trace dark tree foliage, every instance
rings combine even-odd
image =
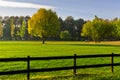
[[[25,27],[26,28],[25,31],[24,40],[37,40],[41,39],[29,34],[28,31],[28,20],[32,18],[29,16],[12,16],[8,17],[10,16],[5,16],[4,19],[1,15],[0,19],[2,23],[3,29],[3,39],[6,40],[13,40],[11,39],[16,40],[21,40],[19,35],[18,34],[20,31],[20,29],[22,25],[23,20],[24,20],[26,24]],[[72,37],[68,39],[71,40],[81,40],[81,35],[80,35],[82,27],[85,22],[83,19],[79,19],[75,20],[74,19],[72,16],[68,16],[64,21],[60,16],[58,20],[60,24],[60,29],[58,33],[60,34],[63,30],[64,31],[68,31],[70,34],[71,36]],[[60,35],[59,36],[53,37],[46,37],[46,40],[61,40],[60,37]],[[11,37],[10,32],[14,33]],[[14,26],[14,31],[13,28],[11,26]],[[12,19],[12,24],[11,22]]]
[[[6,19],[5,22],[5,24],[3,30],[3,40],[11,40],[11,30],[10,23],[10,19]]]
[[[68,16],[65,20],[64,23],[66,28],[69,32],[71,34],[72,40],[75,40],[76,34],[75,36],[76,31],[75,27],[74,24],[75,26],[74,20],[72,16]]]
[[[105,19],[100,18],[96,16],[95,17],[94,19],[90,21],[91,20],[85,21],[85,20],[80,18],[76,19],[75,19],[71,16],[67,16],[65,20],[64,20],[60,17],[59,16],[58,20],[60,24],[60,30],[59,28],[58,33],[60,35],[58,35],[54,37],[50,36],[46,37],[46,40],[80,40],[78,41],[85,40],[93,40],[98,42],[104,40],[104,41],[107,40],[120,40],[120,20],[119,18],[115,18],[111,20]],[[40,40],[41,38],[35,36],[28,33],[28,21],[32,18],[29,16],[6,16],[4,17],[0,16],[1,25],[0,30],[1,31],[0,36],[1,39],[0,40],[21,40],[20,35],[17,34],[20,32],[23,20],[24,22],[25,20],[26,25],[25,23],[25,29],[24,40]],[[14,27],[14,28],[12,27],[13,25]],[[52,25],[51,23],[50,25]],[[51,30],[50,28],[49,30]],[[67,37],[66,35],[67,33]]]
[[[59,19],[58,19],[60,23],[60,31],[62,31],[66,30],[64,23],[64,22],[60,16]]]
[[[75,32],[76,36],[76,40],[82,40],[82,38],[80,34],[82,30],[83,24],[86,22],[82,19],[77,19],[76,21],[75,19],[75,24],[76,34]]]

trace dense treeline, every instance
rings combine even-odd
[[[0,39],[3,40],[40,40],[40,38],[29,34],[28,31],[28,20],[32,17],[28,16],[24,16],[26,17],[22,16],[18,17],[19,16],[5,16],[3,19],[1,16],[0,21]],[[79,19],[75,20],[74,19],[72,16],[68,16],[64,21],[60,16],[58,20],[60,23],[60,31],[58,31],[59,33],[59,35],[54,37],[46,37],[46,40],[82,40],[80,33],[81,33],[82,27],[85,22],[83,19]]]
[[[0,39],[3,40],[24,40],[22,39],[27,40],[28,40],[30,36],[29,36],[27,28],[28,28],[27,21],[28,23],[28,19],[30,19],[30,16],[24,16],[26,17],[22,16],[18,17],[19,16],[12,16],[8,17],[10,16],[5,16],[4,18],[0,17]]]
[[[21,17],[15,16],[10,16],[0,17],[0,40],[45,40],[75,40],[73,41],[77,40],[81,41],[85,40],[87,41],[92,40],[96,42],[104,41],[109,40],[120,40],[120,19],[116,18],[111,20],[105,19],[100,18],[96,16],[95,17],[94,19],[90,21],[91,20],[86,21],[80,18],[75,20],[72,16],[68,16],[64,21],[61,17],[58,18],[57,14],[51,10],[39,9],[32,17],[28,16],[19,16]]]
[[[87,40],[92,40],[96,42],[104,41],[113,40],[120,40],[120,19],[116,18],[112,20],[98,18],[96,15],[95,18],[91,21],[86,21],[86,22],[83,26],[81,35],[85,37],[86,37]]]
[[[80,34],[82,29],[83,25],[85,22],[84,20],[80,18],[81,19],[73,20],[75,19],[71,16],[69,16],[64,20],[63,21],[60,17],[59,19],[61,28],[60,30],[61,30],[60,34],[60,38],[63,40],[82,40],[82,38]]]

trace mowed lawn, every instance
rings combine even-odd
[[[31,57],[46,56],[64,56],[78,54],[76,55],[94,54],[109,54],[114,53],[119,54],[120,52],[120,43],[119,41],[105,42],[98,43],[90,42],[71,42],[65,41],[67,42],[60,41],[62,42],[55,41],[51,41],[53,42],[48,41],[44,44],[43,44],[39,41],[1,41],[0,44],[0,58],[7,58],[22,57],[33,56]],[[120,78],[119,74],[120,70],[119,71],[120,67],[115,67],[115,74],[112,74],[110,70],[110,67],[107,67],[103,68],[99,68],[85,69],[81,69],[77,70],[77,74],[80,74],[76,76],[73,76],[73,70],[64,71],[60,71],[40,73],[31,73],[31,79],[35,79],[35,80],[40,78],[41,79],[48,78],[48,80],[54,78],[59,80],[64,79],[62,80],[66,79],[73,80],[73,79],[77,80],[81,79],[85,80],[90,79],[88,80],[98,79],[102,80],[104,79],[113,80],[113,78],[118,79]],[[31,63],[31,67],[32,69],[37,68],[42,68],[55,67],[72,66],[73,64],[73,60],[51,60],[49,61],[32,61]],[[17,70],[26,69],[26,62],[6,62],[8,63],[1,62],[0,65],[0,71],[4,71]],[[106,63],[110,63],[110,58],[95,58],[91,59],[78,59],[77,61],[77,65],[82,65]],[[10,75],[0,76],[0,79],[3,80],[9,79],[12,80],[22,80],[26,79],[26,74],[20,74],[16,75]],[[120,62],[120,58],[115,58],[115,62]],[[56,76],[65,76],[62,78],[60,78]],[[107,77],[106,75],[107,73]]]

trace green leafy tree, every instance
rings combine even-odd
[[[30,16],[25,16],[26,27],[25,32],[25,40],[28,40],[29,39],[28,28],[28,21],[30,18]]]
[[[115,24],[111,24],[111,21],[102,19],[97,17],[97,15],[92,22],[88,21],[87,23],[86,21],[86,25],[85,23],[82,30],[82,36],[84,36],[92,38],[92,40],[96,41],[94,42],[99,42],[99,41],[111,38],[113,35],[114,33],[115,35],[115,27],[113,25]]]
[[[91,38],[92,32],[92,28],[93,26],[91,21],[87,21],[83,26],[82,30],[81,35],[82,36],[86,37]]]
[[[6,40],[11,40],[11,30],[10,23],[10,19],[7,19],[5,22],[5,24],[3,30],[3,39]]]
[[[42,8],[43,9],[39,9],[37,12],[37,13],[34,14],[30,20],[29,18],[28,25],[28,30],[29,34],[36,36],[38,36],[42,38],[42,43],[44,44],[45,39],[46,37],[50,37],[59,36],[60,24],[58,20],[58,18],[56,14],[56,13],[51,10],[47,10]]]
[[[26,28],[26,23],[24,19],[22,22],[22,24],[20,28],[20,32],[19,30],[18,35],[22,38],[20,39],[24,40]]]
[[[82,30],[82,28],[85,22],[83,19],[78,19],[76,20],[75,21],[75,31],[77,31],[73,34],[76,34],[76,40],[80,40],[81,39],[81,35],[80,34]]]
[[[0,21],[0,40],[3,36],[3,28],[1,20]]]
[[[95,16],[94,20],[92,22],[93,27],[92,28],[92,36],[91,34],[92,39],[96,42],[100,41],[101,37],[102,37],[104,33],[103,29],[104,31],[103,27],[104,28],[103,24],[104,26],[103,22],[102,24],[103,19],[101,19],[96,16]]]
[[[59,17],[60,27],[61,32],[62,31],[66,30],[65,25],[64,27],[64,22],[61,17]]]
[[[17,40],[21,40],[21,39],[19,35],[20,29],[19,27],[15,27],[14,32],[14,39]]]
[[[11,37],[13,41],[14,39],[14,31],[15,27],[14,24],[14,20],[12,19],[10,20],[11,32]]]
[[[115,27],[111,22],[110,20],[102,20],[102,27],[103,25],[102,30],[101,39],[106,40],[112,40],[113,37],[114,39],[114,35],[116,31],[115,32]]]
[[[110,20],[100,19],[102,18],[95,17],[95,18],[92,23],[93,23],[93,32],[92,30],[93,34],[92,33],[94,41],[96,41],[96,42],[101,40],[105,40],[106,38],[106,40],[112,38],[113,34],[115,31],[115,27],[113,25],[115,24],[112,25]]]
[[[114,28],[114,32],[113,33],[114,37],[116,37],[119,41],[120,37],[120,19],[116,18],[112,20],[111,19],[111,24]]]
[[[76,28],[75,24],[74,19],[72,16],[69,16],[65,19],[64,24],[66,28],[69,32],[71,34],[72,40],[75,40],[76,38],[76,33],[75,35],[76,31],[75,26]]]
[[[71,39],[71,35],[66,29],[65,31],[61,31],[60,36],[61,39],[66,40],[70,40]]]
[[[82,35],[88,37],[86,36],[90,37],[96,42],[100,41],[101,37],[102,37],[104,33],[103,29],[104,31],[103,27],[104,28],[102,20],[103,22],[103,20],[97,17],[95,17],[95,18],[92,22],[88,21],[84,26],[83,28]]]
[[[117,32],[117,36],[119,40],[120,38],[120,19],[119,19],[116,26],[117,28],[116,27],[117,31],[116,29]]]

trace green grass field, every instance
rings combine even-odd
[[[89,42],[56,42],[58,41],[52,42],[46,42],[46,44],[41,44],[41,42],[37,41],[36,42],[28,41],[1,41],[0,44],[0,58],[10,58],[19,57],[36,56],[34,57],[43,56],[64,56],[78,54],[76,55],[94,54],[103,54],[120,53],[120,42],[116,41],[112,42],[103,42],[99,43]],[[111,67],[105,67],[103,68],[82,69],[78,69],[77,72],[78,75],[76,76],[73,75],[73,70],[63,71],[48,72],[40,73],[31,73],[30,75],[31,79],[35,80],[44,79],[59,80],[80,80],[78,79],[85,80],[107,80],[114,80],[114,78],[119,80],[120,76],[119,74],[120,70],[119,71],[120,67],[115,67],[115,69],[114,74],[111,73],[110,68]],[[32,61],[31,64],[31,68],[42,68],[55,67],[72,66],[73,64],[73,60],[51,60],[49,61]],[[8,63],[1,62],[0,65],[0,71],[18,70],[25,69],[26,69],[26,62],[6,62]],[[92,59],[78,59],[77,61],[77,65],[82,65],[102,63],[108,63],[110,62],[110,58],[94,58]],[[0,76],[0,80],[7,80],[5,79],[12,80],[22,80],[26,79],[26,74],[21,74],[17,75],[10,75]],[[120,58],[116,58],[115,61],[116,62],[120,62]]]

